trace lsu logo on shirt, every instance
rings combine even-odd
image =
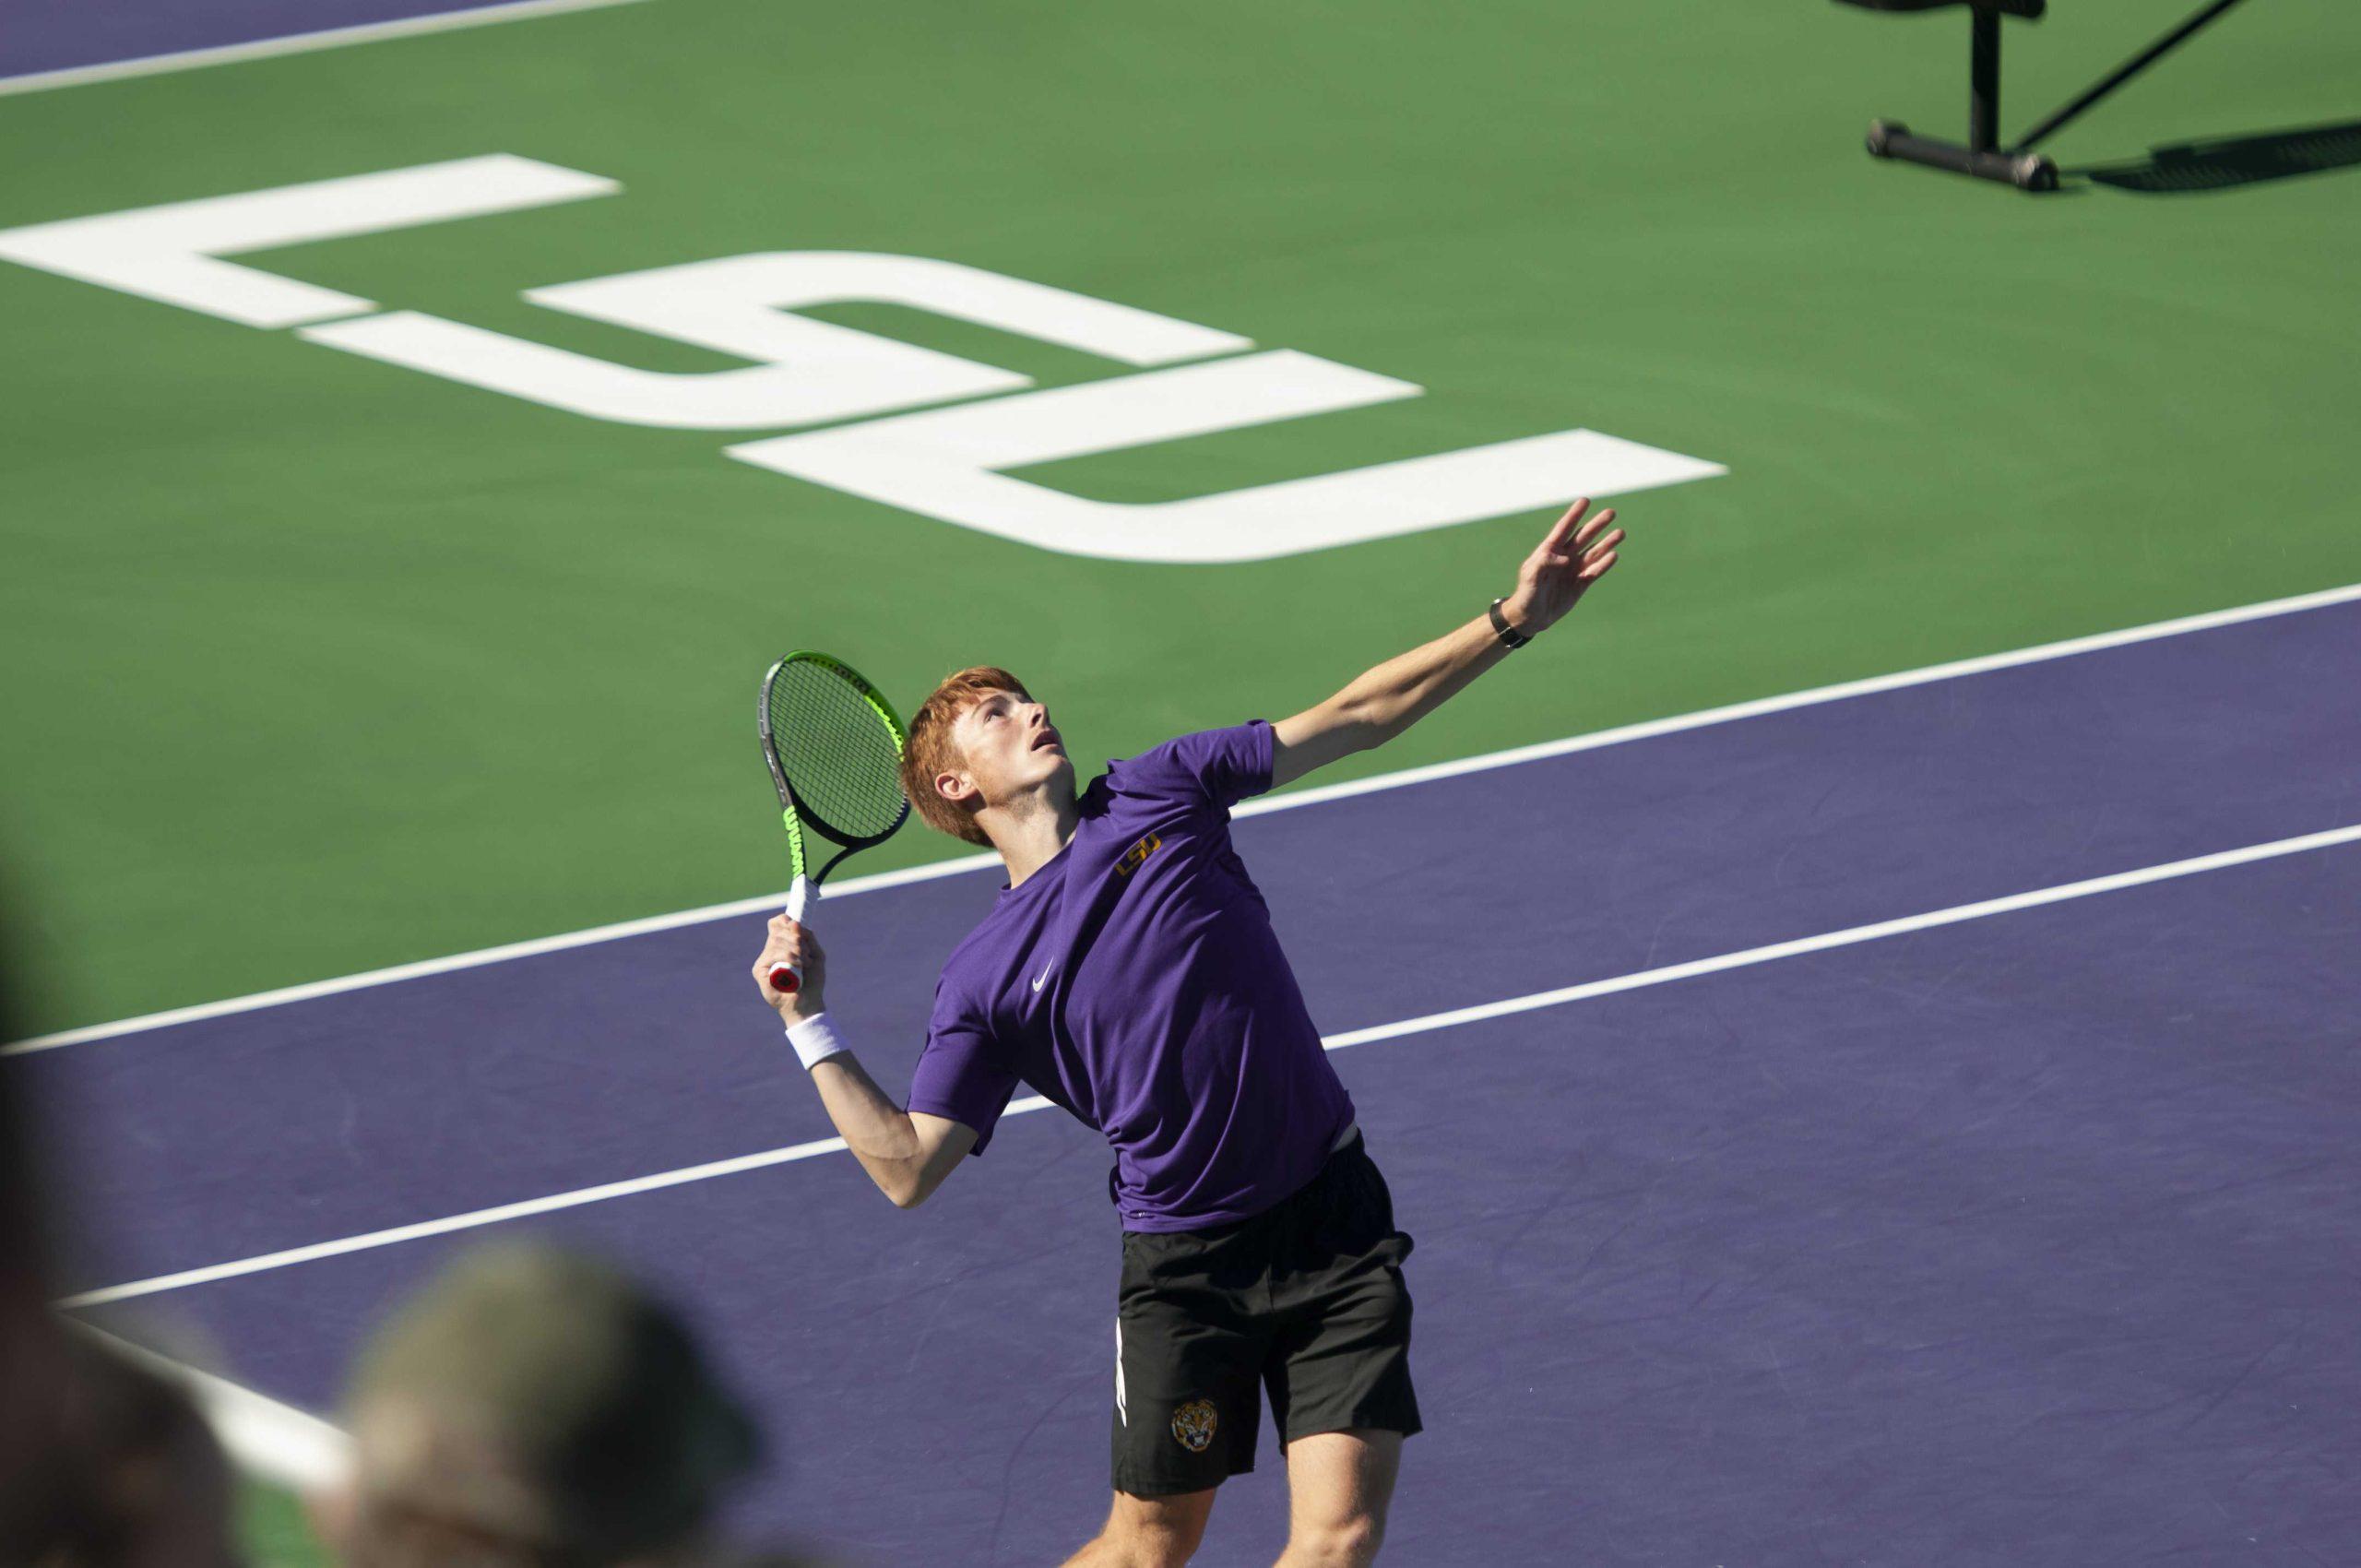
[[[1147,858],[1161,847],[1161,837],[1151,833],[1142,838],[1129,849],[1114,867],[1117,875],[1128,878]]]

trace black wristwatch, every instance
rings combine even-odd
[[[1491,601],[1489,611],[1490,622],[1500,638],[1509,649],[1513,650],[1524,647],[1533,639],[1520,633],[1508,623],[1501,611],[1505,600],[1504,596]]]

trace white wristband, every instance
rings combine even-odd
[[[803,1066],[808,1070],[830,1056],[848,1052],[849,1048],[839,1039],[825,1012],[788,1026],[787,1037]]]

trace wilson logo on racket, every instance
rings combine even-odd
[[[1115,865],[1115,872],[1120,876],[1127,877],[1139,868],[1150,855],[1161,847],[1160,836],[1151,834],[1145,837],[1132,847]]]

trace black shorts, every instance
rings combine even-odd
[[[1123,1234],[1111,1464],[1116,1491],[1153,1498],[1205,1490],[1252,1467],[1260,1419],[1259,1388],[1266,1388],[1283,1443],[1323,1431],[1369,1428],[1414,1434],[1421,1426],[1407,1361],[1413,1306],[1400,1270],[1413,1240],[1394,1228],[1390,1193],[1357,1135],[1306,1186],[1263,1215],[1201,1231]]]

